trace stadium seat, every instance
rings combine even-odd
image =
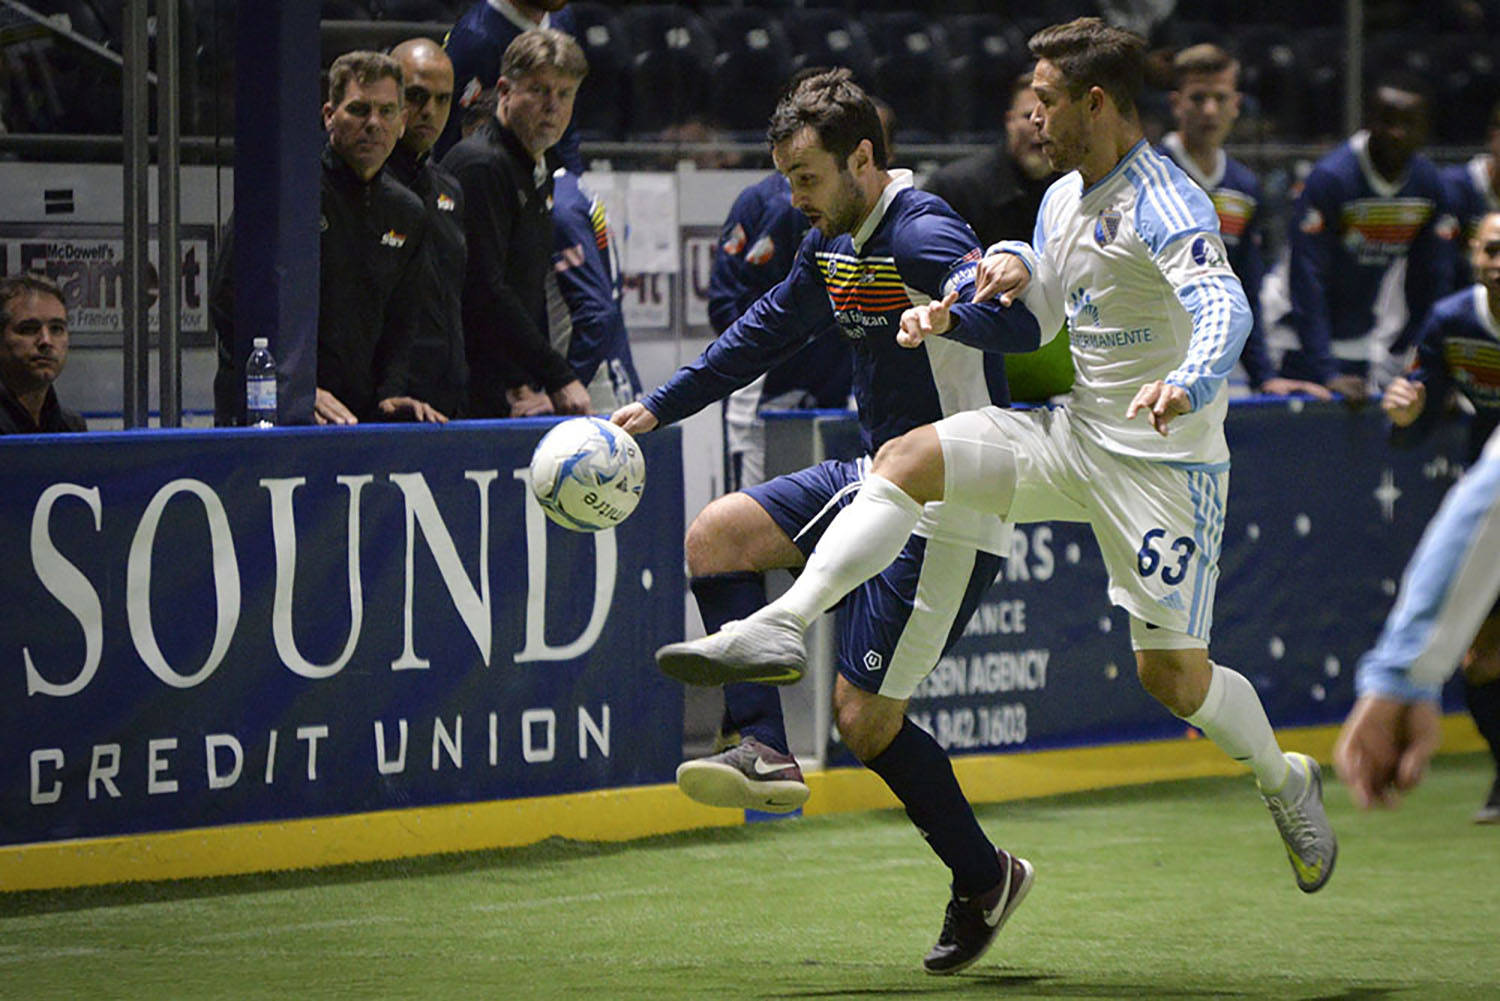
[[[711,29],[701,17],[684,7],[665,3],[626,6],[619,12],[618,23],[633,57],[629,133],[642,138],[654,137],[667,127],[707,116],[715,45]]]
[[[942,20],[950,50],[950,98],[956,139],[969,142],[989,141],[1002,132],[1006,98],[997,95],[1008,95],[1012,79],[1028,68],[1031,62],[1024,37],[1008,20],[993,14],[950,15]]]
[[[596,2],[573,2],[568,8],[574,19],[578,40],[589,62],[589,74],[581,86],[574,112],[574,122],[581,139],[587,141],[618,141],[624,139],[628,120],[632,56],[610,6]]]
[[[763,136],[777,98],[791,74],[790,44],[779,20],[768,16],[766,11],[741,8],[715,8],[708,12],[707,19],[713,31],[718,51],[714,59],[710,101],[720,124],[742,141],[753,141]]]
[[[784,23],[793,52],[793,72],[809,66],[845,67],[851,70],[857,82],[864,86],[873,86],[875,55],[872,44],[862,24],[838,10],[810,9],[784,19]]]
[[[371,13],[379,19],[391,21],[442,23],[451,26],[457,19],[456,7],[447,0],[370,0]]]
[[[366,0],[321,0],[321,18],[325,20],[372,21],[374,17]]]
[[[1260,132],[1287,140],[1298,140],[1309,136],[1304,121],[1304,105],[1307,99],[1303,86],[1299,53],[1293,42],[1296,33],[1284,24],[1246,27],[1240,32],[1235,50],[1242,63],[1240,90],[1254,98],[1261,111]]]
[[[873,91],[891,105],[904,138],[916,142],[930,142],[946,140],[954,125],[954,107],[949,95],[951,60],[946,33],[940,24],[923,14],[891,11],[880,13],[867,13],[862,20],[877,54],[874,65]]]

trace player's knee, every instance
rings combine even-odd
[[[1137,657],[1137,676],[1144,690],[1178,717],[1189,717],[1201,707],[1205,692],[1205,686],[1195,673],[1171,661],[1147,657]]]
[[[871,467],[872,471],[889,480],[917,501],[924,503],[942,499],[944,470],[941,446],[936,432],[929,425],[914,430],[884,443],[878,451]]]
[[[726,498],[720,498],[710,504],[694,518],[687,531],[684,546],[689,573],[694,576],[731,572],[746,568],[734,565],[736,548],[731,541],[733,534],[733,517],[720,502]]]
[[[887,748],[900,730],[905,714],[897,710],[885,711],[875,697],[862,693],[862,697],[836,699],[836,716],[840,737],[853,754],[862,762],[868,763]]]

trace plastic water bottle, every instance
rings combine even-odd
[[[268,338],[256,336],[253,340],[253,349],[246,366],[246,392],[247,426],[262,428],[275,427],[277,418],[277,397],[276,364],[268,346]]]

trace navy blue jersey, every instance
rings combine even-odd
[[[1248,166],[1220,151],[1218,167],[1212,175],[1205,174],[1187,152],[1176,132],[1164,136],[1160,149],[1211,197],[1217,215],[1230,266],[1241,281],[1250,305],[1252,322],[1240,359],[1252,387],[1258,387],[1275,375],[1265,342],[1260,305],[1260,290],[1265,274],[1260,208],[1261,190],[1258,178]]]
[[[511,42],[524,31],[536,27],[549,27],[577,36],[573,14],[566,9],[544,14],[540,24],[533,24],[504,0],[497,2],[509,11],[504,13],[488,0],[477,0],[454,25],[444,40],[445,51],[453,65],[455,86],[454,105],[444,130],[434,146],[433,154],[438,160],[462,138],[461,127],[464,113],[484,91],[495,87],[498,81],[503,54]],[[576,129],[570,124],[553,151],[568,169],[581,174],[585,168]]]
[[[1383,180],[1374,169],[1367,152],[1368,133],[1360,132],[1316,163],[1296,201],[1290,228],[1291,258],[1290,276],[1291,324],[1300,337],[1304,370],[1290,370],[1286,374],[1326,382],[1341,372],[1359,374],[1412,344],[1420,322],[1437,299],[1451,290],[1451,232],[1442,226],[1444,197],[1437,167],[1421,154],[1413,157],[1403,178],[1394,183]],[[1380,302],[1389,269],[1405,259],[1404,301]],[[1405,322],[1395,329],[1377,329],[1379,321],[1401,316],[1404,306]]]
[[[830,238],[814,227],[804,238],[788,276],[758,300],[696,359],[645,399],[645,405],[663,423],[675,422],[722,398],[803,347],[812,337],[840,334],[854,349],[854,389],[865,448],[872,454],[882,443],[907,431],[961,411],[1008,402],[1001,357],[984,355],[968,341],[1007,351],[1033,351],[1042,341],[1035,318],[1024,307],[970,302],[980,249],[972,230],[940,198],[912,188],[910,171],[892,171],[892,181],[857,232]],[[932,338],[916,349],[901,348],[895,340],[903,310],[941,297],[954,288],[960,295],[951,315],[958,322],[948,337]]]
[[[603,202],[581,186],[577,175],[561,168],[554,175],[552,220],[554,233],[553,263],[559,290],[570,314],[572,332],[565,356],[582,384],[589,385],[602,364],[626,377],[631,398],[639,394],[640,382],[635,370],[620,303],[619,275],[612,256],[613,248]]]
[[[1442,168],[1441,173],[1449,208],[1461,228],[1462,238],[1457,242],[1454,255],[1456,284],[1466,284],[1474,279],[1468,257],[1468,242],[1483,215],[1500,210],[1500,196],[1495,192],[1490,174],[1492,158],[1488,155],[1480,155],[1463,164],[1452,165]]]
[[[789,273],[809,224],[805,215],[791,205],[789,182],[780,173],[773,173],[739,193],[721,231],[710,274],[708,301],[709,318],[716,334],[722,334],[760,298]],[[806,347],[768,372],[759,392],[761,401],[797,395],[819,408],[842,408],[849,398],[852,378],[852,359],[848,345],[839,337],[814,337]]]
[[[1406,376],[1427,386],[1427,403],[1414,429],[1423,435],[1442,417],[1449,391],[1457,391],[1472,404],[1475,414],[1470,430],[1468,461],[1476,461],[1485,442],[1500,423],[1500,326],[1492,315],[1489,294],[1483,285],[1476,284],[1437,301],[1422,324],[1415,366]]]

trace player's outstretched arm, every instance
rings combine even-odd
[[[952,306],[958,301],[959,294],[956,289],[951,291],[942,299],[909,308],[903,312],[900,322],[900,329],[896,336],[897,343],[906,348],[917,348],[926,337],[942,335],[948,331],[952,324],[950,312]]]
[[[615,411],[610,417],[610,421],[633,435],[648,432],[655,429],[659,423],[658,418],[642,403],[638,401],[626,405]]]
[[[1415,788],[1425,775],[1429,762],[1440,742],[1440,726],[1437,704],[1428,702],[1407,703],[1383,696],[1370,694],[1360,697],[1343,725],[1333,752],[1334,763],[1341,780],[1347,785],[1356,804],[1362,808],[1397,805],[1400,794]]]
[[[977,271],[973,301],[980,302],[997,297],[1003,306],[1010,306],[1025,290],[1031,279],[1031,271],[1019,255],[1008,251],[1002,251],[985,256],[980,262]]]

